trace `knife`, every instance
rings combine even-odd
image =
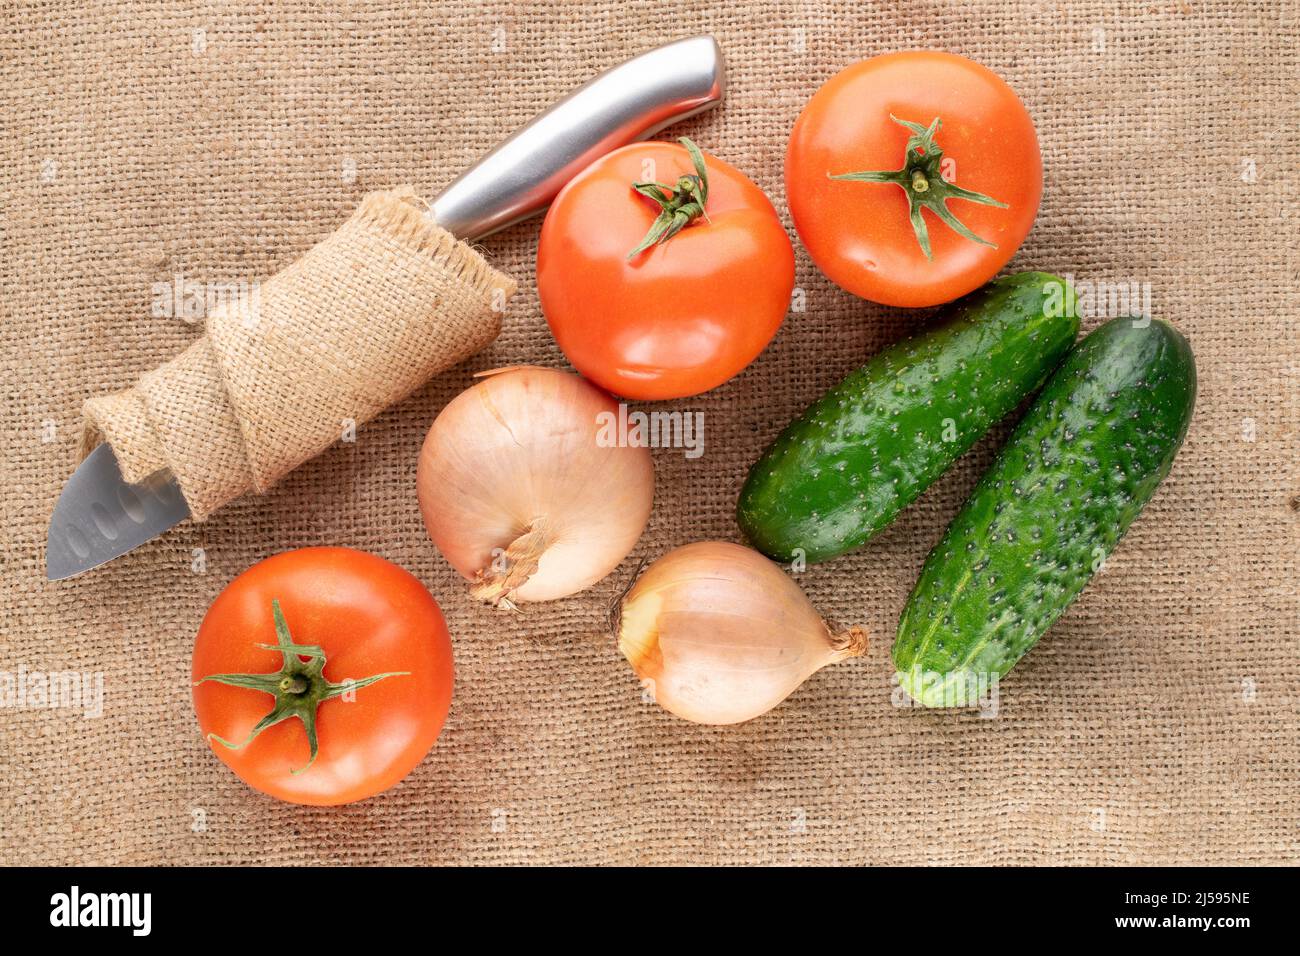
[[[525,125],[454,180],[431,204],[427,216],[460,239],[478,240],[544,210],[564,184],[596,158],[620,146],[649,137],[669,125],[715,106],[724,97],[724,60],[716,41],[710,36],[698,36],[663,45],[604,72]],[[124,482],[111,447],[103,442],[86,457],[67,481],[51,517],[46,550],[47,579],[56,580],[72,577],[105,563],[154,538],[190,516],[189,508],[174,478],[164,470],[138,485]]]

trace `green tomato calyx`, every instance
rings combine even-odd
[[[300,718],[306,730],[310,749],[310,758],[306,766],[292,772],[296,775],[305,771],[315,762],[319,750],[316,724],[317,708],[326,700],[345,695],[389,677],[406,675],[410,672],[391,672],[334,684],[322,674],[327,659],[321,646],[298,644],[293,641],[278,600],[272,599],[272,609],[277,639],[277,644],[257,644],[262,648],[280,651],[283,659],[282,668],[276,672],[253,674],[213,674],[200,679],[194,686],[210,681],[271,694],[275,701],[271,711],[255,725],[244,740],[234,744],[214,733],[207,735],[210,742],[214,740],[231,749],[239,749],[247,745],[264,730],[291,717]]]
[[[895,184],[904,190],[909,202],[909,219],[926,259],[933,259],[927,226],[922,215],[922,208],[929,209],[934,215],[964,238],[994,248],[995,244],[975,234],[948,209],[947,200],[957,198],[1000,208],[1009,208],[1007,204],[982,194],[956,186],[941,175],[943,151],[933,139],[941,127],[941,119],[936,116],[928,127],[896,117],[891,114],[890,119],[908,129],[912,134],[907,141],[903,166],[897,170],[852,172],[835,175],[827,173],[831,180]]]
[[[702,217],[708,221],[705,205],[708,194],[708,176],[702,152],[689,138],[682,137],[679,141],[689,154],[695,170],[694,174],[681,175],[673,186],[653,181],[632,183],[632,189],[653,200],[659,207],[659,213],[643,239],[626,257],[631,260],[650,247],[667,241],[688,225]]]

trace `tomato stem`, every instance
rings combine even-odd
[[[661,210],[643,239],[626,257],[629,261],[648,248],[668,241],[685,227],[701,217],[708,221],[705,205],[708,194],[708,176],[702,153],[690,139],[682,137],[679,141],[687,151],[693,163],[695,174],[682,175],[673,186],[652,181],[632,183],[632,189],[656,202]]]
[[[194,686],[210,681],[271,694],[275,701],[271,711],[256,724],[245,739],[238,743],[232,743],[214,733],[207,736],[210,741],[216,741],[231,749],[239,749],[247,745],[265,729],[292,717],[297,717],[302,721],[308,737],[310,758],[306,766],[292,772],[301,774],[314,763],[318,750],[316,723],[317,710],[324,701],[351,693],[360,688],[392,676],[404,676],[410,672],[387,672],[362,679],[333,683],[322,674],[326,659],[323,649],[317,645],[298,644],[294,642],[278,600],[272,599],[272,609],[277,639],[277,644],[258,644],[263,648],[281,651],[283,667],[277,672],[250,674],[213,674],[200,679]]]
[[[909,201],[909,219],[926,259],[933,259],[927,226],[922,215],[922,209],[927,209],[961,236],[977,243],[995,248],[995,244],[975,234],[947,208],[948,200],[958,198],[1000,208],[1008,208],[1008,204],[948,182],[942,175],[943,151],[933,139],[941,127],[941,119],[936,116],[928,127],[896,117],[891,114],[890,119],[908,129],[913,135],[907,140],[903,166],[897,170],[853,172],[829,176],[832,180],[895,184],[903,189]]]

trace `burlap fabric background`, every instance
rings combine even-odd
[[[1300,843],[1297,557],[1300,358],[1295,330],[1298,22],[1296,3],[731,3],[430,5],[378,4],[4,4],[0,59],[0,191],[4,205],[0,332],[3,349],[3,625],[0,667],[104,673],[104,716],[25,710],[0,712],[0,860],[13,863],[506,862],[1238,863],[1295,861]],[[518,362],[564,364],[538,312],[532,270],[538,224],[524,224],[483,243],[490,261],[521,282],[498,341],[292,476],[263,499],[243,499],[202,526],[188,525],[83,579],[49,585],[42,574],[46,520],[75,458],[79,407],[88,394],[123,387],[194,340],[198,326],[152,314],[154,282],[265,277],[338,225],[367,191],[410,181],[432,190],[575,84],[653,39],[713,31],[729,56],[730,88],[725,107],[678,129],[752,175],[783,211],[782,152],[796,113],[819,83],[856,58],[915,45],[950,49],[986,62],[1017,88],[1039,126],[1047,185],[1039,222],[1012,266],[1149,284],[1153,309],[1190,335],[1202,376],[1197,418],[1171,477],[1087,594],[1003,685],[997,719],[893,707],[888,649],[897,615],[922,561],[1004,432],[983,443],[865,551],[804,573],[800,582],[828,618],[867,625],[877,636],[868,657],[824,670],[772,715],[735,729],[696,728],[642,702],[635,677],[601,631],[605,607],[632,563],[585,595],[513,616],[470,605],[460,581],[426,541],[413,488],[418,447],[431,417],[482,368]],[[371,549],[413,570],[442,602],[454,635],[458,672],[452,714],[437,748],[397,790],[358,806],[319,811],[280,804],[247,789],[206,750],[192,715],[187,671],[192,639],[209,601],[248,564],[283,549],[326,542]],[[748,464],[795,411],[920,317],[860,302],[830,286],[800,250],[798,280],[808,303],[753,366],[726,387],[676,406],[705,412],[705,456],[659,450],[656,511],[634,559],[701,537],[736,538],[731,507]]]

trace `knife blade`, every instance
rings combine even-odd
[[[190,510],[176,482],[161,472],[151,480],[134,485],[124,482],[111,447],[107,443],[97,446],[74,472],[65,485],[51,517],[46,548],[47,579],[56,580],[73,576],[103,564],[162,533],[190,515]]]
[[[449,184],[432,202],[427,215],[460,239],[477,240],[543,211],[565,183],[599,156],[625,144],[650,137],[666,126],[716,106],[725,93],[725,67],[721,51],[712,36],[698,36],[662,45],[600,74],[518,130]],[[68,579],[105,563],[160,535],[190,515],[189,508],[174,478],[164,471],[137,485],[125,483],[111,448],[105,443],[97,447],[75,470],[62,491],[51,517],[45,554],[48,580]]]

